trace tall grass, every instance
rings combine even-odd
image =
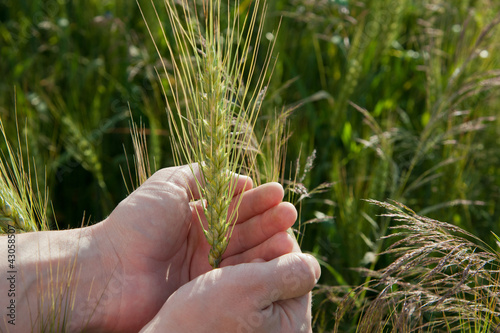
[[[496,332],[500,326],[500,320],[498,291],[500,255],[496,250],[477,237],[451,224],[420,216],[407,207],[399,203],[385,203],[370,201],[370,203],[383,207],[387,212],[384,216],[391,218],[398,224],[391,228],[398,231],[385,238],[398,239],[380,255],[390,255],[396,258],[391,264],[377,271],[363,271],[374,278],[371,282],[358,288],[358,294],[368,290],[378,292],[372,301],[364,303],[361,317],[357,327],[357,332],[400,332],[429,331]],[[335,331],[341,331],[342,318],[354,305],[349,294],[340,304],[336,317]]]
[[[0,120],[0,131],[5,149],[0,157],[0,234],[17,234],[29,232],[46,231],[57,228],[56,222],[50,215],[48,189],[40,186],[39,169],[30,161],[25,159],[25,155],[30,158],[30,145],[26,136],[22,138],[21,133],[26,133],[27,127],[22,127],[16,122],[15,131],[17,135],[12,143],[7,136],[7,131],[1,118]],[[75,267],[76,257],[74,261],[48,268],[51,273],[47,275],[37,269],[36,291],[37,295],[37,304],[27,304],[29,306],[48,311],[38,313],[30,308],[28,313],[19,314],[31,323],[31,331],[50,332],[64,332],[68,330],[74,298],[75,288],[70,282],[77,280]],[[59,272],[63,278],[59,279]],[[49,277],[45,280],[41,277]],[[15,254],[13,259],[9,259],[15,261]]]
[[[278,40],[276,48],[282,54],[294,54],[294,59],[277,66],[274,77],[281,76],[281,82],[287,82],[300,73],[300,78],[290,87],[288,96],[314,96],[320,90],[325,98],[303,106],[294,117],[295,137],[308,152],[317,149],[317,164],[306,185],[313,186],[326,180],[333,183],[333,190],[316,204],[305,206],[310,219],[320,212],[336,217],[332,222],[309,226],[303,246],[321,255],[327,273],[322,276],[327,285],[341,285],[339,295],[344,295],[352,286],[372,279],[363,277],[354,269],[361,266],[373,269],[390,264],[390,257],[377,256],[389,242],[383,238],[389,231],[390,219],[375,216],[379,209],[359,199],[374,198],[381,200],[392,198],[412,206],[418,212],[449,221],[480,235],[491,244],[494,240],[489,230],[497,231],[498,216],[488,193],[496,193],[495,171],[486,166],[490,158],[496,160],[499,151],[482,140],[498,131],[498,88],[498,58],[493,55],[498,29],[494,12],[481,12],[473,3],[460,5],[444,1],[408,2],[329,2],[313,3],[301,0],[291,5],[283,0],[275,5],[289,20],[283,20],[282,41]],[[317,327],[331,327],[333,308],[324,308],[318,302]],[[300,131],[296,124],[304,124],[315,131]],[[355,328],[357,317],[353,316],[350,325]],[[365,292],[358,295],[362,299],[370,295]],[[289,151],[295,150],[291,141]]]
[[[253,129],[257,119],[263,96],[259,96],[258,91],[265,92],[266,71],[271,61],[268,56],[262,73],[257,73],[256,88],[251,87],[262,36],[262,26],[258,26],[258,17],[265,14],[265,3],[260,14],[261,4],[257,1],[246,15],[240,15],[242,8],[239,2],[224,5],[219,1],[202,1],[200,8],[196,2],[185,1],[178,4],[164,1],[170,25],[168,30],[173,32],[173,37],[167,36],[156,8],[152,3],[168,51],[171,70],[167,69],[166,60],[162,60],[164,75],[168,80],[169,93],[164,92],[167,103],[167,108],[176,164],[190,164],[194,177],[198,176],[192,164],[197,163],[202,178],[197,181],[197,190],[205,204],[203,208],[207,226],[203,226],[203,218],[198,216],[211,249],[209,255],[209,263],[215,268],[219,267],[222,256],[228,245],[237,215],[238,201],[233,211],[228,210],[236,192],[235,175],[253,169],[255,165],[255,154],[250,151],[259,151],[259,144],[255,140]],[[149,23],[144,16],[149,31],[154,41]],[[159,57],[164,56],[155,44]]]
[[[30,162],[25,160],[23,149],[29,152],[29,145],[25,138],[21,139],[19,135],[19,127],[17,127],[17,143],[14,147],[7,137],[3,122],[0,118],[0,132],[3,137],[3,143],[6,148],[0,158],[0,233],[12,232],[8,229],[13,228],[16,233],[50,230],[50,221],[48,215],[48,194],[46,188],[40,188],[39,179],[36,168]]]
[[[318,51],[300,53],[301,59],[289,64],[282,70],[290,73],[284,80],[298,71],[296,64],[312,64],[300,75],[304,82],[321,82],[302,94],[311,94],[320,89],[327,90],[333,98],[333,104],[328,100],[317,102],[315,108],[306,106],[296,116],[297,121],[315,129],[313,136],[307,131],[295,131],[301,142],[309,142],[308,150],[317,149],[317,166],[310,183],[316,184],[327,179],[335,184],[331,198],[337,206],[330,211],[336,216],[335,224],[327,227],[330,237],[326,244],[334,243],[347,250],[336,256],[340,267],[359,265],[368,251],[377,252],[378,244],[363,241],[362,234],[373,241],[384,234],[385,226],[375,226],[365,216],[372,216],[377,211],[358,198],[393,198],[439,214],[445,219],[460,219],[460,225],[475,229],[468,211],[481,210],[482,206],[471,207],[471,203],[485,202],[484,194],[467,197],[466,191],[473,189],[465,185],[477,176],[470,164],[476,154],[495,154],[493,150],[472,149],[482,142],[480,130],[497,122],[491,103],[497,100],[496,81],[494,72],[495,60],[491,48],[498,42],[488,24],[495,23],[489,12],[475,21],[472,9],[438,1],[399,6],[375,1],[361,3],[323,3],[320,8],[304,1],[293,9],[305,11],[306,15],[290,12],[292,7],[285,7],[284,13],[294,18],[289,25],[284,21],[282,45],[278,40],[277,49],[282,53],[291,48]],[[465,94],[463,99],[454,99],[454,94],[468,87],[479,94]],[[391,33],[385,33],[373,27],[391,26]],[[488,59],[477,56],[483,50],[489,51]],[[350,70],[349,63],[359,64],[359,71]],[[310,71],[315,61],[320,64],[317,71]],[[298,82],[293,94],[304,88]],[[331,14],[328,19],[320,17],[325,11]],[[462,208],[443,210],[456,204]],[[324,76],[324,82],[313,79]],[[490,126],[489,131],[494,132],[494,126]]]

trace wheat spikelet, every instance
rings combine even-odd
[[[10,228],[13,227],[17,232],[22,231],[30,231],[28,226],[28,230],[26,230],[25,220],[21,211],[17,204],[12,200],[6,200],[5,195],[8,190],[9,189],[5,187],[5,183],[2,182],[0,185],[2,188],[0,192],[2,192],[2,196],[0,196],[0,228],[2,233],[8,233]]]
[[[232,221],[228,221],[228,209],[232,198],[228,196],[232,175],[226,172],[229,155],[231,154],[231,148],[228,144],[232,117],[226,104],[226,90],[225,79],[219,70],[220,66],[213,66],[221,62],[218,52],[212,48],[208,48],[201,67],[205,70],[202,79],[202,97],[200,127],[200,133],[201,159],[204,163],[200,166],[205,183],[202,189],[203,196],[206,202],[204,209],[205,216],[209,222],[208,229],[204,231],[211,248],[208,262],[214,267],[218,267],[222,256],[228,244],[228,230]]]

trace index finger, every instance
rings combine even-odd
[[[204,187],[204,181],[202,171],[198,163],[192,163],[194,164],[185,165],[177,167],[160,170],[159,173],[166,172],[167,180],[171,181],[172,183],[185,190],[190,200],[196,200],[203,199],[199,189]],[[237,195],[252,188],[253,184],[251,178],[243,175],[231,174],[231,179],[233,190],[233,195]],[[235,185],[232,184],[236,181]]]
[[[241,203],[239,203],[237,219],[236,223],[241,223],[245,222],[253,217],[261,214],[280,203],[284,196],[284,191],[282,185],[274,182],[272,183],[268,183],[261,185],[256,188],[248,190],[242,193]],[[236,206],[240,198],[235,198],[231,204],[230,210],[233,210]]]

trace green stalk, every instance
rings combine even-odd
[[[7,136],[2,120],[0,118],[0,136],[3,136],[6,152],[0,156],[0,234],[6,233],[14,229],[16,233],[37,231],[49,229],[48,224],[47,211],[48,199],[46,193],[42,193],[38,187],[38,181],[36,175],[36,169],[31,170],[31,165],[24,161],[21,139],[19,132],[19,127],[16,120],[17,134],[17,150],[14,149]],[[27,142],[26,147],[28,157],[29,153]],[[32,179],[32,170],[34,175]]]

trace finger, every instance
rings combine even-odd
[[[234,190],[236,195],[233,199],[229,208],[228,216],[231,216],[232,206],[233,208],[238,200],[239,202],[239,195],[243,195],[247,191],[251,191],[253,186],[253,182],[251,178],[243,175],[239,175],[233,179],[237,182]],[[208,222],[205,216],[204,209],[204,204],[203,200],[199,200],[191,203],[193,216],[194,219],[201,221],[202,224],[205,230],[208,228]]]
[[[246,251],[262,243],[276,234],[284,231],[291,227],[294,224],[297,217],[297,212],[294,206],[290,203],[282,202],[269,209],[263,213],[252,218],[243,223],[235,225],[231,239],[228,248],[226,252],[226,256],[230,256],[236,254]]]
[[[284,231],[274,235],[269,239],[255,247],[254,247],[247,251],[223,259],[221,266],[228,266],[258,261],[269,261],[288,253],[294,251],[296,243],[294,238]]]
[[[233,179],[233,182],[235,178],[237,182],[235,188],[233,192],[233,196],[236,196],[244,192],[251,190],[253,187],[253,182],[251,178],[247,176],[243,175],[235,175]]]
[[[249,190],[243,193],[238,209],[238,214],[237,223],[242,223],[253,217],[262,213],[281,202],[284,195],[283,187],[278,183],[266,183],[254,189]],[[231,212],[239,201],[235,198],[230,207]]]
[[[303,296],[310,292],[313,288],[320,276],[320,267],[316,259],[310,255],[299,253],[293,253],[284,255],[266,263],[248,264],[253,265],[252,269],[253,275],[248,286],[252,291],[261,300],[260,305],[262,310],[276,301],[291,299]]]

